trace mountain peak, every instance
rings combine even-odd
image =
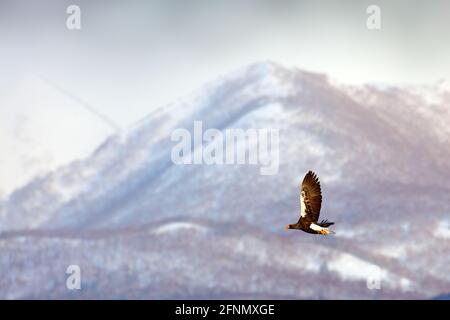
[[[259,81],[265,78],[270,78],[279,76],[284,73],[288,73],[292,71],[291,70],[275,62],[267,60],[268,61],[261,61],[250,64],[245,65],[229,73],[225,74],[218,79],[219,82],[224,82],[235,81],[240,79],[244,79],[248,80],[252,79],[255,81]],[[217,81],[212,83],[217,84]]]
[[[245,68],[249,71],[256,72],[262,75],[262,76],[275,73],[278,71],[288,71],[288,69],[282,65],[276,62],[269,60],[264,60],[262,61],[256,62],[246,66]]]

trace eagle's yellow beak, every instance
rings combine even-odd
[[[289,224],[287,224],[286,226],[285,224],[285,229],[286,231],[290,229],[289,226]]]

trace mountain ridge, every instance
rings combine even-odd
[[[271,62],[249,66],[219,78],[184,100],[179,100],[166,109],[162,108],[118,134],[111,136],[86,159],[72,163],[18,190],[0,208],[0,246],[6,251],[0,265],[11,263],[21,266],[6,280],[11,292],[22,292],[20,286],[14,282],[14,274],[31,272],[22,264],[27,255],[14,256],[14,248],[19,248],[39,261],[50,253],[59,257],[52,266],[39,265],[38,273],[53,274],[66,262],[75,257],[96,277],[90,278],[90,291],[83,297],[114,297],[125,293],[129,297],[145,288],[153,292],[168,288],[162,295],[144,294],[144,297],[195,297],[209,292],[215,296],[241,295],[336,298],[361,298],[432,297],[448,290],[450,279],[442,278],[450,261],[448,257],[431,255],[430,249],[444,252],[450,249],[445,230],[450,205],[447,200],[450,166],[448,162],[450,134],[441,128],[447,96],[443,96],[441,104],[424,104],[427,100],[407,89],[381,90],[364,86],[356,87],[339,85],[325,76],[282,67]],[[263,177],[256,166],[242,165],[174,165],[170,158],[172,130],[186,128],[191,134],[195,120],[203,121],[203,128],[230,129],[278,128],[280,133],[280,155],[279,174]],[[305,171],[313,169],[321,180],[324,199],[322,216],[336,222],[336,236],[332,238],[312,238],[300,233],[283,233],[283,225],[298,218],[298,186]],[[26,288],[21,297],[69,297],[59,283],[53,283],[51,287],[34,293]],[[383,281],[381,290],[368,290],[364,278],[374,267],[379,267]],[[222,270],[226,270],[222,285],[213,280]],[[182,276],[180,280],[169,280],[171,270]],[[205,279],[197,278],[194,265],[202,271]],[[304,287],[308,281],[321,284],[313,288]],[[106,236],[83,240],[86,234]],[[76,250],[94,250],[92,257]],[[30,252],[26,246],[35,243],[36,252]],[[300,253],[314,251],[314,259]],[[111,289],[108,281],[124,289]],[[302,280],[290,284],[289,276]],[[126,285],[127,276],[136,280]],[[73,235],[71,239],[64,238],[64,233]],[[295,257],[292,261],[283,250]],[[268,284],[256,281],[267,278]],[[111,258],[115,267],[107,265]],[[247,273],[254,269],[254,278]],[[174,254],[166,255],[168,250],[174,250]],[[222,252],[226,259],[214,252]]]

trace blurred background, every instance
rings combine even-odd
[[[203,1],[10,1],[0,0],[0,207],[0,299],[98,299],[257,298],[294,299],[423,299],[446,298],[450,292],[450,88],[449,1],[303,1],[299,0]],[[169,137],[177,127],[192,130],[195,119],[203,122],[203,128],[278,129],[280,133],[280,165],[278,175],[262,176],[257,165],[174,165],[170,156],[174,144]],[[322,217],[336,222],[334,237],[318,237],[298,232],[283,232],[284,225],[299,219],[298,187],[306,171],[315,170],[323,185]],[[78,265],[81,271],[81,290],[67,288],[67,266]],[[368,29],[369,5],[380,8],[380,29]],[[72,21],[71,4],[80,7],[80,28],[70,29],[66,20]]]

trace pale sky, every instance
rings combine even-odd
[[[14,85],[14,81],[29,75],[43,77],[74,94],[123,127],[140,119],[152,110],[188,94],[206,82],[250,63],[267,60],[323,73],[344,82],[432,83],[444,78],[450,80],[450,1],[404,1],[400,0],[378,1],[317,1],[222,0],[98,1],[61,0],[11,1],[0,1],[0,85]],[[81,30],[71,31],[66,28],[66,7],[75,3],[81,7]],[[371,3],[381,7],[381,30],[375,31],[366,29],[367,8]],[[0,104],[0,112],[8,112],[5,106]]]

